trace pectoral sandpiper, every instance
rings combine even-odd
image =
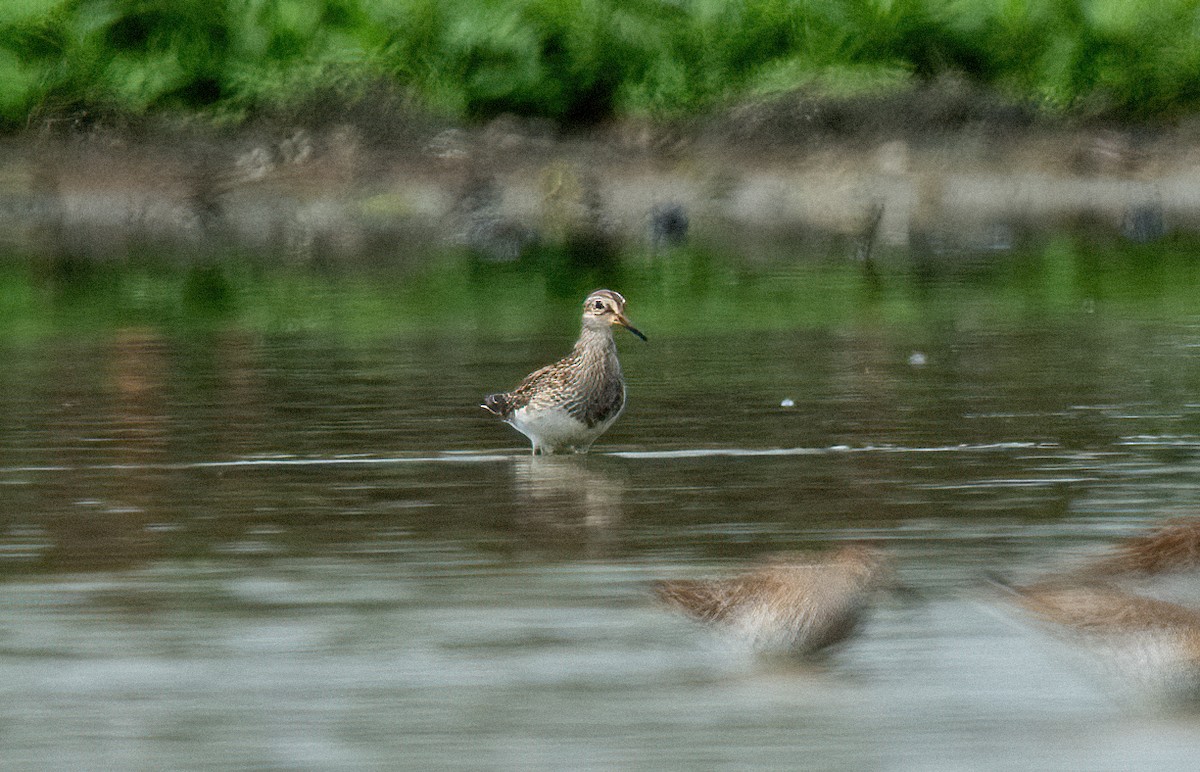
[[[816,556],[795,553],[773,556],[751,572],[725,579],[707,580],[671,580],[657,582],[655,589],[660,598],[701,621],[712,624],[743,638],[758,652],[800,655],[811,654],[850,638],[869,609],[874,592],[886,585],[892,574],[891,561],[882,550],[862,545],[850,545]]]
[[[626,397],[625,385],[612,334],[612,325],[620,325],[644,340],[645,336],[630,323],[624,312],[625,298],[617,292],[601,289],[590,294],[584,302],[580,337],[568,357],[531,373],[511,392],[488,395],[480,406],[500,417],[530,439],[534,455],[564,452],[585,453],[601,434],[609,428],[624,409]]]

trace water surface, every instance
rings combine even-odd
[[[891,256],[875,267],[800,251],[768,260],[696,253],[628,258],[615,264],[494,266],[465,259],[331,273],[318,265],[253,271],[237,261],[188,266],[49,267],[12,260],[5,269],[7,338],[0,342],[0,576],[0,750],[13,766],[164,768],[227,766],[335,768],[359,765],[502,768],[755,766],[863,769],[1187,769],[1200,749],[1200,715],[1132,695],[1069,647],[1024,624],[983,587],[987,572],[1024,577],[1168,516],[1195,513],[1200,442],[1200,296],[1186,244],[1122,249],[1058,241],[1000,255]],[[647,588],[654,578],[722,574],[772,550],[814,548],[865,536],[892,548],[915,598],[886,598],[859,638],[822,663],[767,662],[657,606]],[[525,439],[476,408],[481,394],[501,389],[570,348],[582,295],[601,283],[623,291],[649,343],[618,336],[631,399],[626,413],[587,457],[530,458]]]

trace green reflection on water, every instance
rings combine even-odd
[[[512,264],[489,263],[455,251],[333,265],[326,262],[287,263],[234,253],[182,260],[167,254],[142,254],[122,261],[6,255],[0,262],[0,323],[10,341],[63,333],[83,334],[133,326],[173,329],[234,329],[253,332],[323,332],[358,337],[470,334],[488,338],[540,331],[564,332],[575,326],[573,308],[589,290],[606,285],[626,293],[633,318],[648,331],[665,334],[819,328],[856,324],[902,325],[944,316],[964,325],[1013,323],[1038,314],[1111,310],[1169,318],[1195,313],[1200,266],[1196,240],[1175,239],[1152,245],[1102,243],[1064,234],[1008,253],[942,253],[914,248],[867,263],[846,259],[844,250],[828,248],[823,252],[778,249],[769,260],[686,247],[665,253],[543,250]]]

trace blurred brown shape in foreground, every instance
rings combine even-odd
[[[811,654],[851,638],[869,609],[874,593],[889,581],[893,572],[890,560],[881,549],[855,544],[818,554],[786,553],[770,556],[751,572],[725,579],[703,580],[666,580],[655,583],[655,591],[662,600],[683,610],[695,619],[718,626],[748,640],[756,650],[766,653]]]

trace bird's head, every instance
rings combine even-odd
[[[584,301],[583,310],[583,323],[587,326],[597,328],[609,327],[613,325],[618,325],[627,329],[632,333],[645,341],[647,337],[631,324],[624,311],[625,303],[625,298],[617,292],[605,289],[593,291]]]

